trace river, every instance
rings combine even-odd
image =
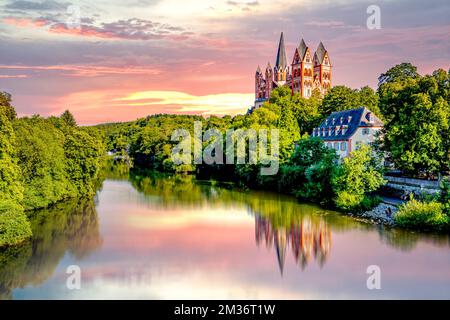
[[[427,298],[450,299],[450,241],[448,236],[416,233],[364,223],[314,205],[298,203],[294,198],[278,194],[256,191],[244,191],[196,181],[189,177],[152,175],[130,177],[122,175],[107,178],[93,200],[63,202],[50,209],[30,213],[34,238],[21,246],[0,250],[0,298],[5,299],[330,299]],[[368,289],[367,283],[369,266],[376,266],[380,289]],[[80,271],[79,290],[68,285],[70,265]]]

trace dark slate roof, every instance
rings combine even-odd
[[[322,42],[321,41],[315,53],[320,64],[321,62],[322,64],[326,51],[326,50]]]
[[[285,51],[284,40],[283,32],[282,31],[280,38],[278,49],[276,62],[275,66],[279,69],[282,69],[286,68],[287,64],[286,53]]]
[[[376,127],[383,126],[383,122],[372,112],[368,109],[364,107],[360,108],[336,112],[331,113],[326,120],[321,123],[319,127],[318,126],[320,132],[325,127],[326,136],[320,136],[321,139],[326,141],[329,140],[345,140],[351,137],[356,131],[358,127]],[[335,134],[336,126],[347,126],[346,134],[341,134],[341,130],[339,130],[338,135]],[[331,128],[331,137],[328,133],[328,128]],[[370,123],[370,117],[373,117],[373,121]],[[332,123],[334,118],[334,124]],[[341,121],[341,117],[342,119],[342,124]],[[314,131],[317,129],[313,129]]]
[[[305,42],[303,38],[302,39],[298,47],[298,52],[300,56],[300,60],[303,61],[305,54],[307,50],[307,47]]]

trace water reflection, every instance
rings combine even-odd
[[[273,227],[270,219],[257,214],[255,217],[255,241],[259,247],[263,242],[268,249],[274,248],[277,257],[280,273],[283,274],[286,252],[290,249],[295,261],[303,271],[311,260],[316,260],[321,268],[324,265],[331,249],[332,240],[331,231],[328,227],[324,219],[319,218],[319,221],[313,221],[310,216],[303,218],[300,223],[289,226],[281,227]]]
[[[23,246],[0,250],[0,298],[169,298],[290,298],[321,297],[341,298],[344,291],[347,297],[373,297],[374,293],[365,289],[366,267],[371,264],[381,264],[384,274],[383,291],[377,297],[428,297],[450,297],[449,248],[449,236],[417,233],[371,225],[310,204],[300,204],[293,198],[278,194],[254,191],[245,192],[214,183],[198,181],[186,176],[166,176],[155,173],[128,174],[127,168],[111,167],[112,172],[105,173],[106,180],[96,200],[68,202],[30,215],[34,237]],[[70,292],[65,289],[65,268],[71,264],[79,264],[83,271],[83,291]],[[419,287],[424,291],[413,291]]]
[[[45,282],[54,272],[61,259],[68,253],[77,259],[83,259],[100,247],[102,242],[99,230],[99,224],[94,200],[74,200],[58,204],[50,209],[40,210],[29,214],[33,233],[33,237],[23,245],[0,250],[0,299],[12,299],[12,289],[25,287],[29,285],[36,286]]]

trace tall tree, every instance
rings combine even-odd
[[[383,131],[384,137],[381,147],[386,151],[397,168],[412,174],[426,173],[433,174],[449,170],[450,124],[450,107],[448,99],[449,86],[445,74],[438,70],[431,76],[420,77],[413,73],[409,78],[401,76],[380,85],[378,92],[380,96],[380,109],[386,121]]]
[[[366,107],[373,112],[379,117],[382,118],[382,115],[379,108],[379,99],[378,95],[373,89],[368,86],[364,86],[357,92],[358,94],[358,105]]]
[[[278,124],[278,127],[280,131],[280,143],[279,141],[280,149],[280,161],[283,162],[290,158],[294,149],[294,143],[300,139],[300,131],[297,120],[295,118],[290,105],[286,105],[282,107],[281,114]]]
[[[358,95],[357,91],[345,86],[341,85],[339,86],[335,86],[328,91],[324,98],[322,102],[321,111],[322,114],[327,115],[331,114],[333,112],[351,109],[357,108],[359,107],[358,102],[359,102]]]
[[[9,93],[5,92],[0,92],[0,107],[1,105],[4,109],[4,111],[3,111],[9,120],[11,121],[15,119],[17,115],[15,110],[13,106],[11,104],[11,96]]]
[[[71,111],[67,110],[63,112],[64,113],[60,116],[60,120],[65,126],[72,127],[76,127],[77,125],[76,121],[74,117],[70,112]]]
[[[417,68],[410,63],[402,63],[391,68],[385,73],[381,74],[378,79],[378,87],[386,83],[393,82],[402,81],[408,79],[415,79],[421,77],[417,72]]]
[[[0,201],[5,200],[10,200],[19,203],[23,197],[23,189],[20,180],[20,170],[17,164],[16,152],[14,147],[15,135],[11,120],[12,115],[11,110],[11,106],[8,100],[4,100],[4,95],[0,93],[0,162]]]

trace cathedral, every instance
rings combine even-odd
[[[326,93],[331,87],[331,64],[328,53],[321,41],[313,56],[303,39],[295,50],[291,65],[288,64],[285,50],[283,33],[281,33],[275,65],[273,69],[269,61],[264,74],[259,66],[256,71],[255,78],[255,101],[254,108],[258,107],[270,97],[271,90],[280,86],[287,86],[291,88],[292,94],[299,93],[302,97],[306,98],[310,97],[314,89],[319,89],[322,95]]]

